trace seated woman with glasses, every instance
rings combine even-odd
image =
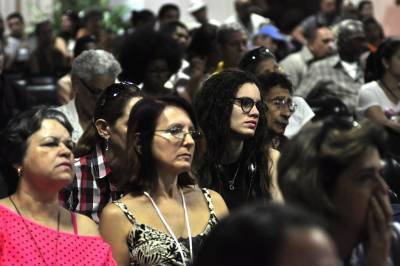
[[[0,265],[115,265],[111,252],[110,246],[103,241],[99,235],[96,224],[91,220],[83,215],[73,213],[61,207],[58,202],[58,194],[61,189],[73,180],[73,156],[72,151],[73,143],[71,138],[72,126],[61,112],[48,108],[36,108],[20,114],[11,120],[1,137],[1,156],[7,160],[7,165],[13,178],[18,180],[16,192],[6,198],[0,200]]]
[[[246,53],[241,60],[239,67],[243,70],[254,74],[258,77],[262,75],[268,75],[272,73],[284,73],[284,71],[278,64],[274,55],[267,47],[261,46]],[[293,112],[288,120],[289,121],[284,131],[285,136],[290,137],[294,136],[301,128],[304,125],[314,117],[314,113],[310,107],[303,98],[298,96],[294,96],[292,100],[297,106]],[[291,91],[291,95],[293,93],[294,87]]]
[[[297,106],[293,101],[292,95],[293,91],[292,83],[287,76],[281,73],[275,72],[268,75],[260,75],[259,79],[261,86],[261,91],[267,106],[266,115],[267,120],[268,136],[271,141],[271,147],[274,149],[279,150],[281,143],[287,139],[284,134],[286,128],[289,123],[289,119],[295,111]]]
[[[341,118],[330,118],[322,122],[318,122],[304,129],[284,146],[278,165],[278,182],[286,202],[298,205],[326,219],[330,233],[336,244],[339,255],[344,265],[400,265],[400,225],[392,222],[392,211],[389,201],[389,189],[381,175],[383,168],[381,155],[384,151],[384,138],[383,129],[371,123],[359,123]]]
[[[100,231],[104,239],[112,246],[113,254],[119,265],[187,265],[196,255],[200,245],[208,233],[227,212],[226,206],[220,195],[210,190],[199,188],[196,184],[196,180],[191,173],[192,162],[194,158],[196,145],[201,136],[194,113],[189,104],[180,98],[168,98],[155,99],[142,99],[134,106],[129,117],[126,150],[126,178],[122,185],[127,194],[119,200],[108,205],[104,208],[100,221]]]
[[[198,167],[198,174],[203,186],[212,188],[221,194],[230,209],[235,208],[249,201],[253,201],[257,199],[271,199],[271,179],[269,173],[269,166],[267,158],[268,148],[266,135],[267,131],[265,115],[266,107],[260,92],[260,85],[258,81],[252,74],[237,70],[226,70],[212,76],[205,82],[194,100],[194,106],[198,116],[201,128],[204,132],[207,145],[204,157]]]
[[[142,98],[142,93],[136,85],[129,83],[115,83],[105,89],[99,97],[95,106],[93,119],[86,129],[74,150],[75,160],[74,166],[75,170],[75,177],[71,185],[62,191],[60,198],[64,206],[72,211],[86,215],[98,223],[101,212],[107,203],[120,198],[122,193],[117,190],[118,177],[120,174],[115,173],[124,155],[127,127],[127,123],[131,109],[138,100]]]

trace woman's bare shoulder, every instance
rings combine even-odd
[[[97,225],[93,220],[86,216],[81,214],[76,214],[76,218],[78,230],[78,234],[84,236],[99,236],[98,226]]]

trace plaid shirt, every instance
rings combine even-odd
[[[76,159],[74,164],[75,176],[72,184],[63,190],[60,194],[60,200],[64,207],[74,212],[77,212],[86,215],[98,223],[101,212],[107,203],[118,199],[123,195],[117,190],[116,186],[110,183],[111,171],[102,153],[101,148],[97,145],[96,151],[91,154]]]
[[[351,112],[354,112],[358,102],[358,93],[361,87],[364,83],[364,76],[362,68],[358,67],[355,80],[350,76],[342,66],[339,56],[334,56],[318,61],[311,65],[307,74],[296,91],[295,94],[306,98],[309,93],[316,87],[328,81],[326,88],[340,99],[341,99]]]

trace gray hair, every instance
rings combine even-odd
[[[230,34],[234,33],[235,32],[242,32],[246,33],[246,32],[242,26],[238,23],[234,22],[233,23],[229,23],[221,25],[218,29],[217,32],[217,36],[216,36],[218,44],[224,44],[228,41]]]
[[[72,63],[71,76],[75,76],[87,82],[92,81],[96,76],[103,75],[107,75],[115,79],[122,72],[121,67],[119,63],[112,54],[103,50],[89,50],[82,52],[79,56],[74,59]]]

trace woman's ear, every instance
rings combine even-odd
[[[95,122],[95,126],[98,133],[101,137],[105,139],[109,139],[111,135],[111,129],[108,123],[108,122],[103,119],[97,119]]]

